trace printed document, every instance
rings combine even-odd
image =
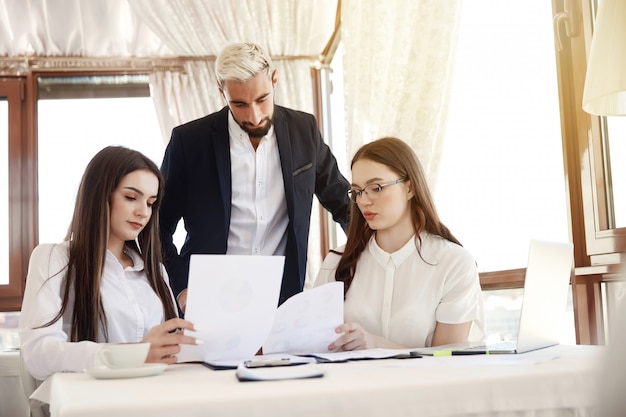
[[[192,255],[190,262],[187,303],[185,318],[193,323],[197,332],[185,332],[203,342],[198,345],[181,345],[181,351],[178,355],[178,362],[203,362],[216,365],[231,365],[253,358],[262,346],[264,354],[280,353],[293,354],[320,352],[328,352],[327,346],[339,337],[334,330],[343,323],[343,282],[335,282],[301,292],[293,296],[277,308],[283,272],[284,256],[206,255]]]
[[[194,324],[196,332],[185,332],[203,341],[198,345],[181,345],[181,351],[178,355],[178,362],[199,361],[203,362],[237,360],[254,356],[268,336],[272,326],[278,303],[285,257],[279,256],[213,255],[192,254],[190,260],[187,301],[185,318]]]

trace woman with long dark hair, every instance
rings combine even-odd
[[[196,339],[181,334],[177,329],[193,329],[192,323],[179,318],[161,261],[161,248],[159,236],[158,211],[163,191],[163,179],[157,166],[148,158],[139,152],[120,146],[105,147],[95,155],[86,168],[79,187],[72,219],[64,242],[57,244],[40,244],[31,254],[20,321],[21,352],[26,366],[33,377],[42,380],[55,372],[78,371],[98,365],[97,353],[102,343],[151,342],[147,362],[175,363],[181,343],[194,344]]]
[[[335,330],[342,335],[329,346],[329,350],[348,350],[374,348],[426,347],[466,341],[472,332],[471,340],[482,337],[483,315],[482,296],[475,261],[438,217],[421,165],[413,150],[404,142],[396,138],[383,138],[364,145],[356,152],[351,163],[352,187],[349,193],[353,202],[345,247],[331,251],[325,260],[314,285],[319,285],[336,280],[344,282],[344,323]]]

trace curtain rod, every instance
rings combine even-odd
[[[0,74],[19,74],[32,71],[62,71],[113,70],[152,71],[171,71],[184,72],[186,62],[202,61],[215,62],[216,56],[210,56],[140,57],[96,57],[62,56],[47,57],[41,56],[28,56],[0,57]],[[274,61],[307,60],[318,62],[323,58],[319,55],[281,55],[272,57]]]

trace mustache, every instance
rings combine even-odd
[[[264,126],[267,123],[271,123],[272,120],[268,117],[264,117],[266,118],[262,119],[261,123],[257,125],[256,126],[251,123],[246,121],[242,122],[242,126],[249,127],[247,128],[253,129],[257,129]]]

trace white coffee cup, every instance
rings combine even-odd
[[[98,353],[98,357],[103,364],[109,368],[135,368],[143,366],[148,355],[150,343],[110,343],[102,346]]]

